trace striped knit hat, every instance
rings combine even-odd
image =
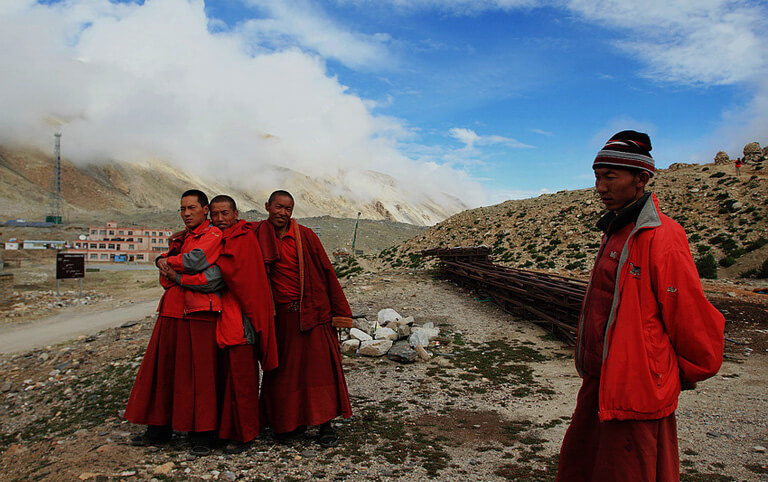
[[[647,134],[630,130],[626,130],[618,133],[611,137],[604,147],[598,153],[593,164],[593,168],[604,167],[635,168],[643,169],[647,171],[653,176],[655,169],[654,159],[649,155],[652,148],[650,139]]]

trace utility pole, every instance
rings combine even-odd
[[[49,193],[48,208],[48,212],[44,221],[55,224],[62,224],[61,205],[61,164],[60,139],[62,134],[58,132],[54,134],[55,138],[53,165],[51,180],[51,185]]]
[[[351,250],[351,254],[354,258],[355,254],[355,250],[356,238],[358,227],[359,222],[361,214],[361,212],[358,212],[356,221],[354,231]]]

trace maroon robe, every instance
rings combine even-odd
[[[272,225],[267,220],[256,225],[257,234],[265,259],[273,261],[271,269],[278,263],[293,259],[297,261],[299,277],[295,281],[298,288],[275,292],[275,299],[285,299],[298,291],[299,297],[291,303],[277,304],[275,326],[279,364],[277,369],[264,374],[261,400],[262,416],[275,433],[286,433],[302,426],[320,425],[338,416],[351,418],[351,406],[342,364],[336,329],[331,325],[332,317],[351,317],[351,310],[328,257],[315,233],[292,220],[291,236],[295,239],[283,243],[277,238]],[[280,249],[297,251],[280,253]],[[282,288],[273,284],[273,291]]]
[[[216,343],[216,323],[219,313],[214,311],[191,311],[200,305],[220,307],[218,296],[214,294],[195,294],[161,277],[161,283],[166,289],[158,308],[159,314],[126,407],[124,418],[132,423],[161,426],[171,426],[175,431],[192,432],[214,431],[218,426],[217,376],[218,350]],[[172,238],[169,251],[165,256],[173,255],[176,264],[181,265],[184,254],[198,249],[210,263],[216,262],[220,250],[221,232],[207,221],[194,230],[182,232]]]
[[[260,249],[253,230],[245,221],[241,220],[225,231],[222,251],[217,263],[228,288],[222,295],[223,312],[217,327],[217,337],[221,352],[221,365],[220,378],[222,382],[219,438],[248,443],[258,436],[260,426],[259,403],[259,359],[264,370],[273,370],[277,364],[277,349],[274,331],[273,307],[269,285]]]

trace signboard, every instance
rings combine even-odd
[[[114,256],[114,262],[118,263],[122,263],[127,262],[127,254],[117,254],[115,255]]]
[[[63,279],[84,278],[85,268],[85,254],[62,253],[58,252],[56,259],[56,280]]]

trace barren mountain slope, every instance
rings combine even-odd
[[[509,201],[493,206],[470,210],[457,214],[404,243],[382,253],[383,260],[392,265],[418,265],[423,261],[415,254],[423,249],[433,247],[471,246],[483,244],[492,246],[496,260],[515,267],[566,270],[584,274],[590,267],[600,242],[600,233],[594,225],[604,212],[602,204],[592,188],[574,191],[564,191],[529,199]],[[688,234],[692,252],[697,259],[712,253],[720,263],[722,274],[734,277],[761,264],[768,255],[768,161],[763,157],[755,163],[744,166],[740,177],[735,177],[733,164],[674,164],[668,169],[659,171],[652,180],[649,189],[657,193],[661,209],[684,227]],[[731,264],[727,271],[721,266]]]
[[[327,215],[352,218],[360,211],[364,219],[385,220],[421,225],[430,225],[466,208],[462,201],[445,193],[440,201],[428,198],[418,199],[403,190],[394,179],[384,174],[370,171],[358,174],[354,179],[348,179],[344,172],[334,177],[319,179],[286,169],[275,169],[281,179],[280,184],[261,190],[244,189],[225,183],[200,178],[162,161],[148,161],[137,163],[101,162],[97,164],[82,165],[62,160],[62,184],[63,214],[65,220],[87,222],[104,221],[126,216],[130,218],[172,209],[178,202],[178,195],[188,188],[200,188],[211,195],[225,193],[232,195],[238,202],[242,210],[261,209],[269,193],[276,188],[289,189],[296,198],[296,215],[301,217]],[[47,194],[50,188],[52,167],[51,155],[37,150],[23,150],[0,147],[0,219],[23,218],[42,221],[46,210]],[[375,186],[379,195],[362,200],[352,196],[347,182]],[[238,186],[249,184],[246,179],[238,181]]]

